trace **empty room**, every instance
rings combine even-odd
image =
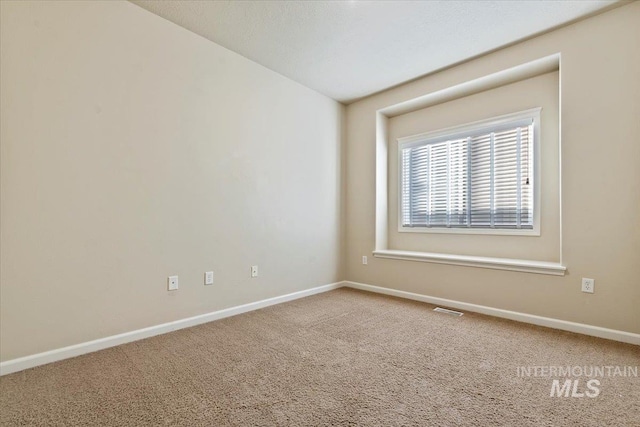
[[[640,427],[640,1],[401,1],[310,1],[0,0],[0,426],[511,426]]]

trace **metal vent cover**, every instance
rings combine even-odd
[[[464,314],[461,312],[452,310],[440,307],[436,307],[434,310],[434,311],[451,315],[456,316],[461,316]]]

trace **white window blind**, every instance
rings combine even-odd
[[[535,117],[531,116],[507,122],[485,123],[481,126],[434,137],[410,141],[400,145],[401,189],[401,221],[403,227],[517,229],[532,229],[534,225],[534,199],[533,154]]]

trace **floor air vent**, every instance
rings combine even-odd
[[[439,307],[435,307],[434,311],[451,315],[456,316],[462,316],[463,314],[464,313],[452,310]]]

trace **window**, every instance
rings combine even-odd
[[[537,223],[534,168],[536,139],[538,132],[540,108],[441,131],[399,139],[400,183],[400,230],[445,231],[513,231],[522,234],[534,234],[539,228]]]

